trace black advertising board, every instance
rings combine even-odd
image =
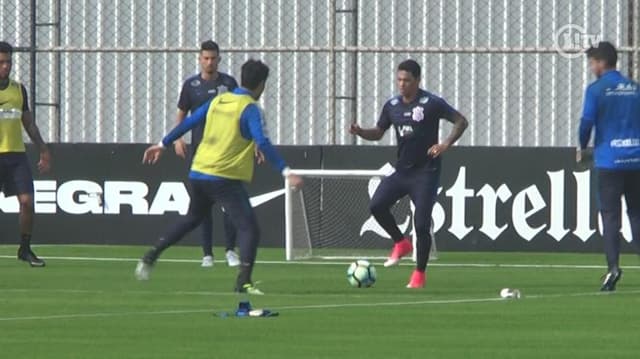
[[[516,148],[462,147],[453,149],[445,156],[440,193],[433,215],[439,250],[547,251],[600,251],[603,247],[597,230],[597,218],[593,171],[576,169],[574,150],[569,148]],[[145,144],[59,144],[51,146],[54,156],[54,171],[47,175],[36,175],[36,228],[34,232],[34,243],[150,244],[174,221],[187,211],[189,200],[186,184],[187,164],[170,150],[157,166],[145,166],[140,163]],[[375,146],[280,146],[279,150],[293,168],[356,169],[378,169],[395,158],[395,148]],[[263,247],[282,247],[284,242],[284,203],[281,175],[267,164],[257,167],[254,182],[246,187],[254,201],[261,228]],[[17,243],[17,200],[0,196],[0,243]],[[220,211],[214,210],[214,243],[221,244],[223,234]],[[368,219],[367,207],[347,205],[354,218]],[[199,234],[197,230],[183,241],[187,244],[198,244]],[[36,161],[37,153],[30,146],[29,150],[32,166]],[[363,224],[355,220],[347,225],[358,231]],[[623,235],[629,238],[628,221],[623,224]]]

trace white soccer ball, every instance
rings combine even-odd
[[[375,283],[377,276],[375,267],[366,260],[357,260],[350,265],[347,271],[347,279],[351,286],[361,288],[371,287]]]

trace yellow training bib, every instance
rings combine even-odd
[[[15,152],[25,152],[25,147],[22,135],[22,120],[24,101],[21,83],[10,80],[8,87],[0,91],[0,153]]]
[[[253,177],[254,165],[254,153],[255,143],[242,137],[240,126],[240,118],[245,108],[256,101],[249,95],[237,94],[228,92],[217,96],[210,105],[207,114],[203,137],[199,145],[193,161],[192,170],[201,173],[229,179],[241,180],[249,183]]]

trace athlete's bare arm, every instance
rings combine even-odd
[[[38,147],[40,154],[38,165],[38,168],[41,173],[45,173],[49,171],[51,167],[51,155],[48,148],[43,140],[39,130],[34,120],[32,112],[27,111],[22,114],[22,122],[25,129],[32,142]]]

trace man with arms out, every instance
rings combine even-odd
[[[13,49],[11,45],[5,42],[0,42],[0,190],[7,196],[17,195],[19,206],[20,245],[17,256],[19,260],[27,262],[33,267],[45,267],[45,262],[36,256],[30,247],[34,213],[34,191],[33,180],[22,136],[22,127],[24,127],[32,142],[36,144],[40,152],[40,159],[38,163],[38,168],[41,173],[47,172],[50,168],[51,155],[40,134],[39,130],[29,109],[26,89],[23,85],[11,79],[12,57]]]
[[[263,294],[253,284],[251,277],[256,256],[259,239],[259,230],[255,215],[243,183],[252,181],[254,166],[254,153],[256,144],[268,161],[285,176],[289,176],[291,186],[298,187],[302,185],[302,179],[295,175],[289,175],[287,166],[263,132],[263,121],[261,112],[256,102],[264,90],[269,69],[262,61],[249,60],[242,66],[241,87],[231,92],[222,94],[199,108],[166,136],[160,144],[149,147],[145,152],[143,159],[144,163],[156,163],[166,148],[185,133],[200,124],[205,123],[203,138],[194,157],[189,176],[193,193],[188,215],[183,218],[162,237],[155,244],[143,257],[136,268],[136,277],[141,280],[148,279],[153,265],[164,250],[179,241],[202,221],[203,217],[211,215],[211,207],[215,202],[224,207],[237,231],[241,263],[236,283],[236,291],[251,294]]]
[[[620,233],[622,217],[621,196],[625,196],[632,233],[632,243],[640,250],[640,85],[625,77],[616,69],[617,59],[617,51],[610,42],[600,42],[597,47],[591,47],[586,52],[591,70],[598,79],[586,88],[583,113],[579,129],[580,148],[577,154],[577,162],[586,162],[588,155],[587,147],[591,137],[592,130],[595,126],[594,150],[595,167],[598,172],[598,187],[599,203],[603,226],[603,234],[608,270],[601,287],[601,291],[615,291],[617,283],[623,275],[619,265],[620,243],[621,237]]]
[[[430,234],[432,210],[437,193],[441,168],[441,155],[451,147],[460,137],[469,124],[464,116],[439,97],[419,88],[421,72],[419,64],[413,60],[406,60],[399,65],[397,71],[397,83],[400,95],[388,100],[384,106],[376,127],[364,129],[356,124],[351,125],[350,132],[364,139],[372,141],[380,140],[390,127],[394,127],[398,144],[398,157],[394,173],[383,179],[371,200],[370,211],[377,221],[391,237],[395,243],[391,253],[384,267],[398,264],[401,258],[411,253],[413,248],[411,239],[400,231],[390,210],[393,205],[401,198],[408,195],[415,206],[414,224],[417,237],[417,263],[406,288],[423,288],[426,281],[426,269],[432,240]],[[439,119],[444,119],[453,123],[454,127],[449,137],[443,143],[438,143]]]
[[[187,79],[183,84],[179,99],[176,123],[180,125],[188,115],[204,104],[222,93],[233,90],[238,87],[236,80],[232,77],[224,73],[218,72],[218,65],[220,61],[219,45],[210,39],[201,44],[199,59],[201,72]],[[202,235],[202,244],[203,254],[202,267],[213,267],[213,221],[211,216],[205,216],[200,226]],[[181,137],[174,144],[176,154],[184,159],[188,158],[192,161],[204,133],[204,122],[199,124],[191,131],[192,141],[192,150],[188,154],[187,145]],[[238,256],[235,252],[236,233],[226,213],[223,215],[226,244],[226,258],[229,266],[238,266],[240,261]]]

